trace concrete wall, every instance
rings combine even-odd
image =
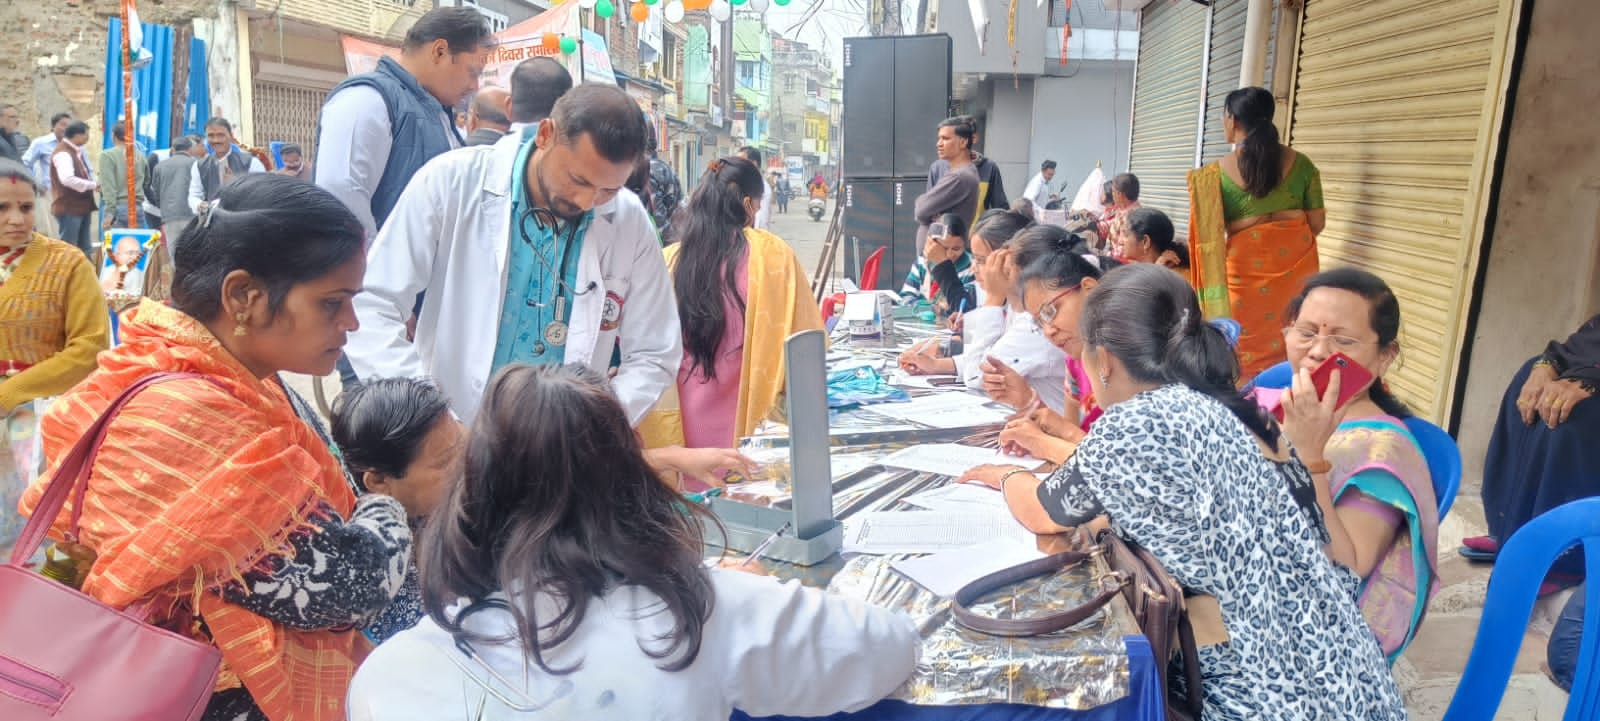
[[[1073,77],[1041,77],[1034,84],[1033,133],[1026,174],[1019,182],[1026,183],[1046,159],[1056,160],[1058,167],[1054,184],[1063,197],[1070,199],[1098,161],[1109,176],[1126,168],[1133,74],[1131,62],[1115,68],[1109,64],[1082,65]],[[1019,195],[1025,186],[1019,184],[1015,192]]]
[[[1000,167],[1008,199],[1013,200],[1019,196],[1031,174],[1029,170],[1030,148],[1036,129],[1033,122],[1033,113],[1035,78],[1021,78],[1015,81],[1010,76],[990,80],[992,98],[987,117],[983,119],[980,150]],[[929,142],[935,140],[931,128]]]
[[[954,73],[1003,73],[1009,76],[1017,67],[1013,63],[1014,56],[1022,72],[1038,72],[1041,68],[1041,59],[1046,57],[1047,8],[1044,4],[1028,1],[1016,2],[1015,46],[1007,45],[1008,15],[1012,0],[977,0],[987,9],[988,25],[986,31],[975,27],[967,0],[929,0],[939,5],[934,32],[948,33],[952,38],[953,49],[952,64]],[[979,51],[979,33],[984,36],[983,52]]]
[[[1085,65],[1073,77],[990,77],[964,106],[964,112],[980,118],[982,135],[979,149],[1000,166],[1009,200],[1017,199],[1044,160],[1051,159],[1059,163],[1055,184],[1062,196],[1070,198],[1099,161],[1109,175],[1121,171],[1128,141],[1132,66],[1120,66],[1114,74],[1110,64]]]
[[[8,29],[5,51],[0,53],[0,102],[18,104],[22,117],[21,131],[31,138],[48,131],[48,117],[56,113],[69,112],[97,127],[104,102],[105,53],[109,18],[118,14],[119,4],[114,0],[50,0],[46,2],[0,0],[0,26]],[[142,21],[177,26],[199,17],[215,17],[216,0],[168,0],[160,3],[145,3],[139,7]]]
[[[1466,484],[1480,479],[1483,457],[1503,393],[1515,370],[1553,338],[1564,338],[1600,309],[1600,143],[1600,122],[1591,111],[1600,105],[1600,55],[1593,51],[1593,38],[1600,34],[1600,8],[1590,0],[1541,0],[1534,4],[1531,30],[1519,81],[1499,191],[1476,334],[1470,339],[1471,355],[1458,438],[1464,455]]]

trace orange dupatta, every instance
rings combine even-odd
[[[82,591],[117,609],[143,599],[159,600],[153,621],[182,620],[185,603],[205,626],[190,629],[191,636],[216,644],[225,659],[217,690],[243,687],[271,721],[342,721],[348,683],[371,645],[357,631],[291,630],[222,599],[216,590],[273,555],[292,555],[291,536],[315,531],[314,516],[328,508],[347,518],[355,500],[332,454],[296,415],[281,388],[256,378],[228,354],[201,323],[177,311],[146,299],[124,317],[123,344],[100,355],[98,370],[56,402],[42,423],[45,453],[53,466],[112,401],[135,380],[160,370],[210,375],[228,390],[202,380],[176,380],[147,389],[131,399],[109,427],[90,476],[82,516],[82,542],[98,553]],[[53,468],[25,492],[18,509],[31,515],[54,472]],[[70,511],[64,510],[51,530],[57,539],[67,528]]]

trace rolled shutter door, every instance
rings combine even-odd
[[[1179,237],[1186,235],[1188,208],[1186,173],[1195,166],[1204,62],[1207,8],[1192,2],[1168,2],[1163,0],[1146,6],[1141,19],[1140,42],[1136,72],[1129,170],[1140,179],[1140,204],[1163,210],[1172,218]]]
[[[1387,376],[1395,391],[1420,414],[1439,421],[1448,418],[1477,262],[1502,108],[1507,61],[1512,46],[1513,0],[1308,0],[1303,14],[1290,135],[1291,145],[1311,158],[1321,171],[1328,222],[1318,241],[1323,268],[1354,264],[1382,276],[1396,292],[1402,306],[1401,361]]]
[[[1222,121],[1222,110],[1227,95],[1241,86],[1239,82],[1242,65],[1248,0],[1217,0],[1213,10],[1209,61],[1207,66],[1206,103],[1207,107],[1202,150],[1202,165],[1216,161],[1232,149],[1225,139]],[[1274,20],[1268,39],[1263,86],[1271,89],[1273,46],[1276,24]]]

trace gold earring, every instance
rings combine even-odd
[[[248,335],[248,328],[246,323],[247,313],[241,311],[235,315],[236,324],[232,334],[236,337],[243,337]]]

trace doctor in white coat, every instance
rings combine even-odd
[[[636,425],[675,379],[681,360],[681,332],[669,275],[649,215],[638,198],[622,187],[644,147],[646,133],[637,105],[615,86],[585,85],[568,92],[541,125],[532,144],[505,143],[460,149],[435,157],[413,178],[369,250],[365,292],[354,301],[361,328],[351,336],[346,352],[360,377],[432,377],[464,422],[473,419],[489,378],[507,358],[506,330],[536,311],[542,315],[512,339],[521,344],[512,361],[580,363],[606,373],[619,338],[622,360],[611,387]],[[407,340],[405,323],[418,292],[427,291],[413,342]],[[508,277],[526,278],[527,287],[508,289]]]

